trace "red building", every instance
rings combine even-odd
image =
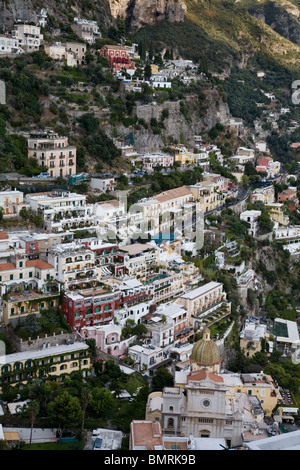
[[[289,188],[285,190],[278,194],[277,201],[280,202],[287,202],[290,211],[293,211],[297,209],[299,205],[299,201],[297,195],[297,188]]]
[[[80,329],[85,326],[102,325],[110,323],[113,319],[116,305],[120,303],[120,291],[109,291],[100,287],[99,289],[86,289],[78,291],[66,292],[61,307],[64,316],[71,327],[73,332]]]
[[[100,55],[105,58],[108,59],[112,72],[121,71],[122,69],[126,69],[135,70],[135,66],[130,57],[125,46],[111,45],[104,45],[100,51]]]

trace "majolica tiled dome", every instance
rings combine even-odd
[[[202,366],[212,366],[220,363],[221,359],[218,347],[214,341],[210,339],[210,330],[206,327],[203,332],[203,337],[200,341],[196,342],[192,350],[190,359],[198,364]]]

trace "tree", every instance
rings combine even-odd
[[[152,74],[151,66],[148,62],[145,66],[144,71],[144,76],[145,80],[149,80]]]
[[[59,429],[59,433],[60,437],[66,428],[75,429],[79,426],[82,421],[82,416],[83,414],[80,403],[78,398],[71,395],[66,391],[60,394],[52,401],[48,405],[48,412],[51,417],[56,421]]]
[[[92,398],[92,394],[90,390],[86,387],[84,387],[81,391],[80,401],[82,406],[83,411],[82,416],[82,431],[84,428],[85,416],[86,410]]]
[[[152,378],[152,390],[155,391],[162,391],[164,387],[173,387],[174,383],[174,380],[172,375],[167,368],[162,367],[155,371]]]
[[[22,408],[22,413],[25,415],[29,416],[30,420],[30,426],[31,424],[30,431],[30,445],[32,441],[32,434],[34,423],[38,414],[39,414],[40,408],[39,402],[37,400],[33,400],[25,404]]]
[[[96,387],[92,391],[92,395],[90,405],[93,411],[100,417],[107,419],[112,417],[116,409],[117,402],[108,389]]]

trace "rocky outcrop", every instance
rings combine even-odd
[[[165,20],[169,22],[180,22],[184,20],[184,16],[186,9],[186,7],[183,0],[109,0],[110,4],[111,13],[114,18],[121,17],[126,19],[126,22],[133,31],[137,30],[143,26],[156,24],[158,21]]]
[[[41,3],[40,0],[6,0],[4,1],[0,1],[0,27],[3,31],[8,32],[12,30],[14,25],[17,21],[31,22],[37,24],[39,20],[39,16],[42,8],[46,10],[48,15],[53,16],[58,23],[70,24],[70,18],[77,16],[87,18],[95,17],[102,25],[109,26],[111,23],[111,15],[108,0],[96,0],[92,4],[92,8],[84,8],[82,2],[79,0],[73,0],[71,7],[69,0],[45,0]]]
[[[288,2],[283,4],[276,2],[267,2],[262,5],[258,5],[254,8],[249,9],[249,13],[271,27],[274,31],[295,44],[300,45],[300,32],[299,9],[290,3]]]

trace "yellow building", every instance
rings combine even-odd
[[[72,344],[66,344],[21,352],[12,354],[6,355],[1,358],[0,371],[0,388],[5,384],[9,384],[13,386],[20,383],[25,384],[35,378],[46,378],[57,381],[62,381],[67,376],[76,371],[83,371],[83,376],[87,376],[91,366],[87,343],[75,342]]]
[[[273,222],[277,222],[281,225],[287,226],[289,223],[289,217],[285,215],[284,214],[283,209],[284,211],[284,205],[281,203],[274,203],[270,204],[266,204],[266,208],[268,211],[270,216],[273,221]]]
[[[224,195],[218,191],[216,183],[201,182],[194,185],[189,186],[189,191],[190,190],[194,198],[198,201],[199,205],[199,210],[205,213],[213,210],[219,207],[223,204],[224,200]]]
[[[15,323],[21,319],[24,319],[27,315],[34,314],[38,315],[43,310],[56,309],[59,305],[59,300],[60,292],[49,292],[41,293],[37,291],[28,291],[28,293],[14,292],[12,295],[4,294],[2,304],[2,316],[3,322],[6,326],[10,323]]]

